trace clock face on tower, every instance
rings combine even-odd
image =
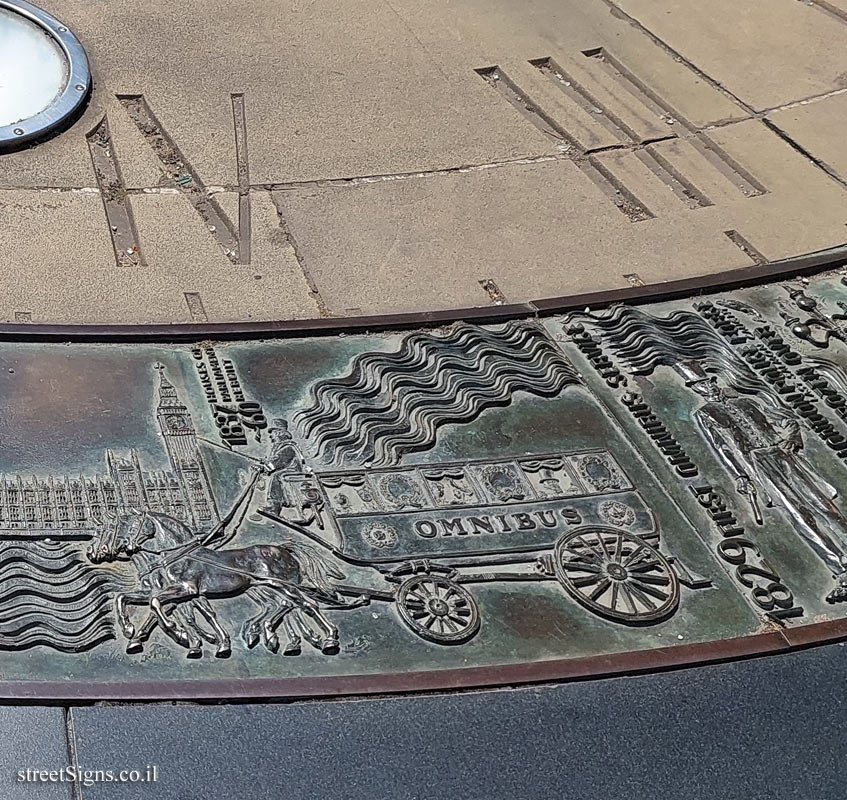
[[[188,421],[182,416],[173,414],[165,416],[165,420],[166,428],[170,431],[183,431],[189,428]]]

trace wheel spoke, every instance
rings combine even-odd
[[[428,584],[428,593],[431,598],[441,598],[440,588],[437,582],[433,581]]]
[[[636,598],[651,611],[655,611],[657,607],[653,599],[646,594],[633,584],[629,582],[628,587],[635,598]]]
[[[619,593],[620,585],[618,582],[615,582],[612,587],[612,594],[611,596],[610,607],[613,611],[617,609],[617,602]]]
[[[623,537],[618,534],[616,541],[615,551],[614,556],[614,562],[620,565],[622,555],[623,545]]]
[[[593,575],[576,578],[572,578],[573,585],[578,588],[582,588],[593,585],[600,581],[602,576],[598,574],[599,575]]]
[[[662,567],[661,562],[655,559],[650,561],[644,561],[640,559],[635,565],[629,565],[627,569],[631,572],[639,572],[658,567]]]
[[[636,574],[632,575],[632,579],[640,583],[645,583],[653,585],[667,586],[670,582],[670,578],[663,573],[656,575],[650,575]]]
[[[606,560],[610,560],[612,556],[609,550],[603,534],[598,532],[597,537],[599,542]]]
[[[581,541],[590,552],[595,555],[598,560],[602,563],[602,553],[591,544],[580,534],[577,538]]]
[[[629,611],[632,615],[637,613],[637,609],[633,600],[632,595],[629,588],[626,584],[621,584],[621,592],[625,601]]]
[[[669,596],[669,594],[654,586],[645,584],[639,581],[634,581],[635,585],[639,588],[639,590],[656,598],[664,602]]]
[[[589,596],[590,599],[594,601],[604,593],[612,583],[611,579],[606,578],[593,590]]]
[[[600,572],[602,568],[597,564],[574,559],[563,562],[563,565],[568,568],[576,569],[581,571]]]
[[[632,564],[636,555],[642,551],[645,550],[645,546],[643,544],[639,544],[627,557],[621,566],[627,567]]]

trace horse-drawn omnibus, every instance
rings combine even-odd
[[[282,474],[290,497],[296,497],[297,514],[306,516],[309,524],[286,517],[286,509],[259,513],[307,537],[344,562],[374,569],[383,577],[383,589],[338,585],[339,593],[396,603],[400,618],[419,636],[439,644],[463,643],[473,636],[480,627],[479,605],[468,587],[479,583],[557,580],[566,593],[595,614],[623,623],[638,624],[665,619],[678,607],[680,576],[691,586],[709,584],[690,573],[671,556],[661,553],[654,516],[610,452],[595,449],[518,457],[382,468]]]

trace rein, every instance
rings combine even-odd
[[[206,546],[225,529],[235,516],[236,511],[253,491],[260,476],[257,472],[240,496],[228,514],[213,527],[207,534],[197,537],[190,542],[178,545],[159,551],[153,551],[145,549],[142,544],[138,546],[138,551],[155,557],[160,561],[156,565],[148,568],[143,572],[139,572],[139,577],[143,577],[158,569],[163,569],[186,557],[194,550]],[[246,515],[247,507],[245,507],[240,516],[232,532],[226,540],[220,542],[218,546],[222,546],[232,540]],[[164,559],[161,556],[176,550],[174,555]],[[142,514],[142,519],[151,519],[147,511]],[[139,524],[138,534],[141,529],[141,524]]]

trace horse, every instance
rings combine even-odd
[[[188,650],[189,658],[202,655],[202,637],[218,644],[217,656],[229,655],[230,637],[218,620],[209,599],[245,595],[259,605],[261,612],[243,623],[240,636],[248,647],[256,646],[260,636],[266,649],[276,652],[280,644],[274,629],[284,621],[288,639],[284,654],[298,654],[301,634],[314,646],[326,654],[338,653],[339,630],[325,617],[319,604],[349,608],[368,603],[367,595],[344,601],[329,580],[345,578],[344,574],[313,547],[290,539],[279,545],[265,544],[218,550],[205,546],[202,536],[193,533],[186,524],[165,513],[133,509],[115,515],[113,525],[104,525],[86,553],[92,564],[130,559],[139,574],[139,591],[120,593],[114,598],[116,615],[130,652],[141,650],[143,641],[157,625]],[[151,613],[137,632],[127,613],[127,605],[149,605]],[[195,609],[206,619],[213,631],[204,631],[194,619]],[[316,629],[302,619],[303,614]]]

